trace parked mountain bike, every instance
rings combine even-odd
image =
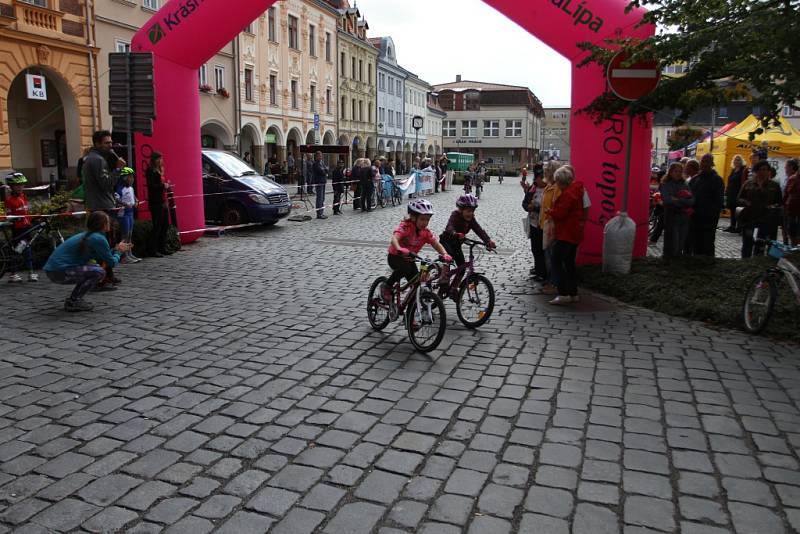
[[[391,184],[391,201],[393,206],[403,204],[403,194],[400,188],[397,183],[397,179],[392,179]]]
[[[462,265],[453,269],[445,265],[441,267],[437,265],[434,268],[434,273],[429,282],[431,289],[442,299],[450,297],[455,301],[458,319],[467,327],[472,329],[480,327],[489,320],[493,311],[495,302],[495,292],[492,284],[485,276],[475,270],[476,255],[474,249],[479,246],[489,250],[483,242],[473,240],[466,238],[462,242],[469,247],[469,255],[467,261]],[[457,278],[458,275],[462,280],[457,288],[451,287],[451,281]]]
[[[786,281],[794,295],[798,305],[800,305],[800,269],[784,257],[795,252],[800,252],[800,247],[791,247],[777,241],[764,241],[769,246],[768,255],[778,260],[776,266],[765,271],[754,278],[747,290],[743,306],[743,320],[745,328],[750,333],[757,334],[765,328],[774,310],[778,295],[778,290],[782,276]]]
[[[11,230],[12,223],[0,223],[5,240],[0,245],[0,279],[8,271],[18,272],[25,264],[27,250],[32,252],[42,245],[47,249],[48,254],[64,241],[61,232],[50,224],[49,218],[43,218],[34,224],[24,233],[13,239]]]
[[[428,352],[436,348],[444,336],[446,325],[446,312],[443,302],[430,288],[427,283],[431,275],[431,269],[439,261],[430,261],[415,255],[412,257],[421,264],[419,274],[403,286],[399,281],[392,289],[392,298],[387,304],[382,297],[382,289],[388,280],[385,276],[377,277],[370,287],[367,304],[367,313],[370,324],[376,330],[381,331],[391,322],[402,316],[411,342],[416,349],[422,352]]]

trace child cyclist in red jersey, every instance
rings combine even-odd
[[[23,190],[24,184],[28,183],[26,178],[22,173],[17,172],[6,175],[6,182],[11,189],[11,193],[5,201],[6,215],[15,217],[9,219],[12,225],[12,230],[13,246],[21,245],[24,249],[24,255],[26,266],[29,270],[28,281],[33,282],[38,281],[38,276],[33,270],[33,264],[32,251],[30,247],[25,247],[22,243],[24,234],[29,231],[32,225],[30,218],[28,217],[30,208],[28,200]],[[9,283],[22,282],[22,278],[16,273],[12,271],[10,273]]]
[[[445,262],[451,262],[452,260],[433,233],[427,228],[433,213],[433,207],[426,199],[414,199],[408,203],[408,215],[394,231],[388,251],[388,263],[393,272],[382,289],[382,298],[388,303],[392,297],[392,287],[403,278],[409,281],[418,275],[418,268],[411,254],[416,255],[426,244],[430,244],[440,255]]]

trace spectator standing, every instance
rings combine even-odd
[[[449,161],[445,155],[443,155],[439,161],[440,171],[442,176],[442,180],[441,187],[442,192],[446,191],[447,181],[448,163]]]
[[[528,212],[529,228],[529,238],[534,259],[534,267],[529,271],[537,282],[543,282],[547,280],[548,272],[547,263],[543,243],[543,233],[540,223],[542,202],[546,185],[544,181],[543,173],[534,173],[534,182],[525,194],[522,204],[523,209]]]
[[[555,181],[561,192],[549,213],[554,223],[555,229],[555,243],[553,247],[553,267],[557,272],[558,282],[558,296],[549,303],[556,305],[560,305],[579,302],[579,298],[577,294],[577,277],[575,261],[578,247],[583,240],[585,222],[584,195],[585,189],[582,182],[575,181],[574,172],[570,167],[565,166],[558,169],[555,173]]]
[[[366,158],[359,158],[353,170],[353,179],[358,181],[360,192],[360,204],[362,212],[367,212],[372,211],[373,182],[372,167],[370,160]]]
[[[789,159],[785,165],[785,169],[787,176],[786,186],[783,195],[784,219],[784,232],[787,234],[792,246],[797,246],[800,242],[800,161],[797,159]]]
[[[777,182],[771,179],[771,167],[765,159],[756,163],[754,170],[754,176],[745,183],[741,190],[738,201],[739,206],[743,207],[739,215],[739,221],[742,228],[742,242],[741,257],[746,258],[763,254],[765,247],[763,243],[756,242],[755,238],[775,240],[777,236],[777,229],[779,222],[777,210],[783,203],[780,187]]]
[[[694,199],[683,174],[683,166],[679,163],[672,163],[660,187],[660,191],[664,210],[664,235],[663,258],[668,259],[683,255],[691,216],[693,211]]]
[[[306,153],[302,159],[298,173],[298,194],[302,196],[305,192],[312,193],[313,189],[312,180],[313,182],[313,163],[312,154]]]
[[[695,201],[693,214],[691,219],[689,232],[692,237],[693,255],[715,257],[715,241],[717,225],[724,202],[724,182],[714,169],[713,155],[709,154],[704,154],[700,161],[700,172],[690,181],[690,188]]]
[[[84,158],[82,169],[85,197],[85,204],[88,211],[104,211],[109,219],[107,239],[109,246],[113,247],[117,244],[118,229],[116,213],[116,200],[114,196],[115,180],[112,175],[109,160],[125,163],[122,159],[117,158],[112,149],[113,144],[110,132],[106,130],[95,131],[92,137],[93,143],[93,148]],[[106,279],[98,286],[104,289],[109,289],[122,281],[115,276],[113,269],[114,265],[106,264]]]
[[[325,192],[329,171],[329,169],[323,158],[322,151],[317,151],[314,155],[314,162],[312,165],[312,179],[313,183],[316,188],[316,215],[317,219],[325,219],[328,217],[324,213]]]
[[[747,180],[749,172],[744,163],[744,159],[739,155],[735,155],[732,161],[732,169],[728,179],[726,190],[726,207],[730,212],[730,225],[723,231],[731,233],[739,233],[740,231],[737,225],[737,216],[736,211],[739,194],[743,185]]]
[[[333,215],[342,215],[341,208],[341,198],[344,191],[345,184],[344,165],[344,159],[339,159],[335,168],[332,173],[333,195]]]
[[[286,162],[288,177],[290,181],[294,178],[295,170],[295,159],[292,153],[289,152]]]
[[[166,195],[171,186],[164,178],[164,168],[163,157],[160,152],[154,151],[151,155],[150,164],[146,172],[146,177],[148,196],[148,208],[151,214],[152,232],[149,252],[152,256],[160,258],[171,253],[166,247],[166,242],[168,226],[168,216]]]
[[[52,282],[60,284],[75,284],[73,291],[65,301],[64,309],[68,312],[90,311],[94,306],[83,300],[84,296],[98,285],[107,276],[100,263],[114,267],[120,262],[120,255],[130,249],[126,243],[120,243],[112,250],[104,234],[109,233],[110,219],[105,211],[94,211],[88,217],[86,231],[71,237],[57,247],[44,266],[45,273]]]
[[[764,140],[760,142],[760,147],[755,151],[759,161],[767,161],[769,156],[769,150],[768,141]]]
[[[551,217],[549,211],[554,205],[557,199],[561,195],[561,190],[555,182],[555,172],[560,166],[556,161],[550,161],[545,168],[543,180],[545,185],[540,213],[540,226],[543,236],[543,247],[545,252],[545,256],[548,278],[542,288],[542,293],[548,295],[556,295],[558,292],[558,280],[557,273],[553,266],[553,246],[555,242],[555,233],[554,222]]]

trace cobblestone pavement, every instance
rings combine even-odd
[[[798,348],[621,305],[589,294],[574,309],[551,309],[529,280],[530,253],[521,231],[520,188],[511,180],[488,185],[478,216],[500,244],[502,254],[482,256],[479,263],[494,282],[498,297],[493,320],[476,332],[462,328],[448,303],[448,332],[440,348],[428,355],[413,353],[398,322],[380,333],[370,330],[363,307],[369,282],[385,270],[385,244],[404,209],[387,208],[368,215],[347,209],[345,216],[246,231],[219,238],[207,238],[174,256],[121,268],[124,284],[118,292],[91,294],[96,312],[71,316],[59,310],[67,288],[46,282],[0,287],[5,307],[0,360],[0,531],[179,532],[377,534],[418,533],[642,534],[648,532],[779,534],[800,528],[800,432]],[[442,229],[456,193],[431,197],[438,211],[431,226]]]

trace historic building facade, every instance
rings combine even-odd
[[[427,133],[424,124],[427,114],[428,95],[432,89],[430,85],[412,73],[408,72],[405,82],[404,107],[404,155],[407,166],[411,166],[414,160],[427,154]],[[423,128],[418,131],[413,128],[412,121],[414,116],[423,117]]]
[[[443,122],[443,140],[445,152],[465,152],[474,154],[476,159],[503,166],[508,170],[517,169],[538,161],[541,144],[541,135],[544,111],[538,98],[526,87],[462,80],[458,75],[456,81],[435,86],[439,96],[439,103],[448,116]]]
[[[395,45],[391,37],[380,37],[369,40],[378,51],[377,88],[377,97],[378,107],[377,126],[378,140],[377,151],[379,155],[384,155],[395,160],[396,169],[399,162],[404,159],[405,87],[405,80],[408,74],[397,62]]]
[[[31,184],[48,183],[53,180],[76,183],[75,167],[84,147],[91,145],[91,134],[101,123],[98,106],[98,49],[94,43],[93,13],[84,0],[51,0],[39,2],[23,2],[16,0],[0,0],[0,170],[15,170],[25,173]]]
[[[560,107],[556,108],[544,108],[545,115],[543,125],[541,151],[541,156],[542,160],[555,160],[565,162],[570,162],[570,142],[569,138],[570,116],[570,108],[566,107]]]
[[[434,157],[438,158],[443,152],[442,123],[446,118],[446,114],[440,106],[438,93],[432,92],[428,92],[427,97],[425,128],[427,147],[426,155],[429,157]]]
[[[359,11],[345,0],[339,3],[337,29],[338,84],[339,92],[338,123],[338,144],[350,146],[352,158],[363,157],[373,158],[376,154],[377,142],[377,94],[376,90],[378,51],[367,39],[368,24],[361,16]]]
[[[241,151],[251,153],[255,167],[262,168],[269,159],[280,164],[287,159],[288,152],[299,160],[299,146],[303,144],[335,144],[336,138],[337,87],[336,64],[338,11],[328,3],[317,0],[283,0],[274,4],[240,36],[240,61],[239,72],[242,122]]]

